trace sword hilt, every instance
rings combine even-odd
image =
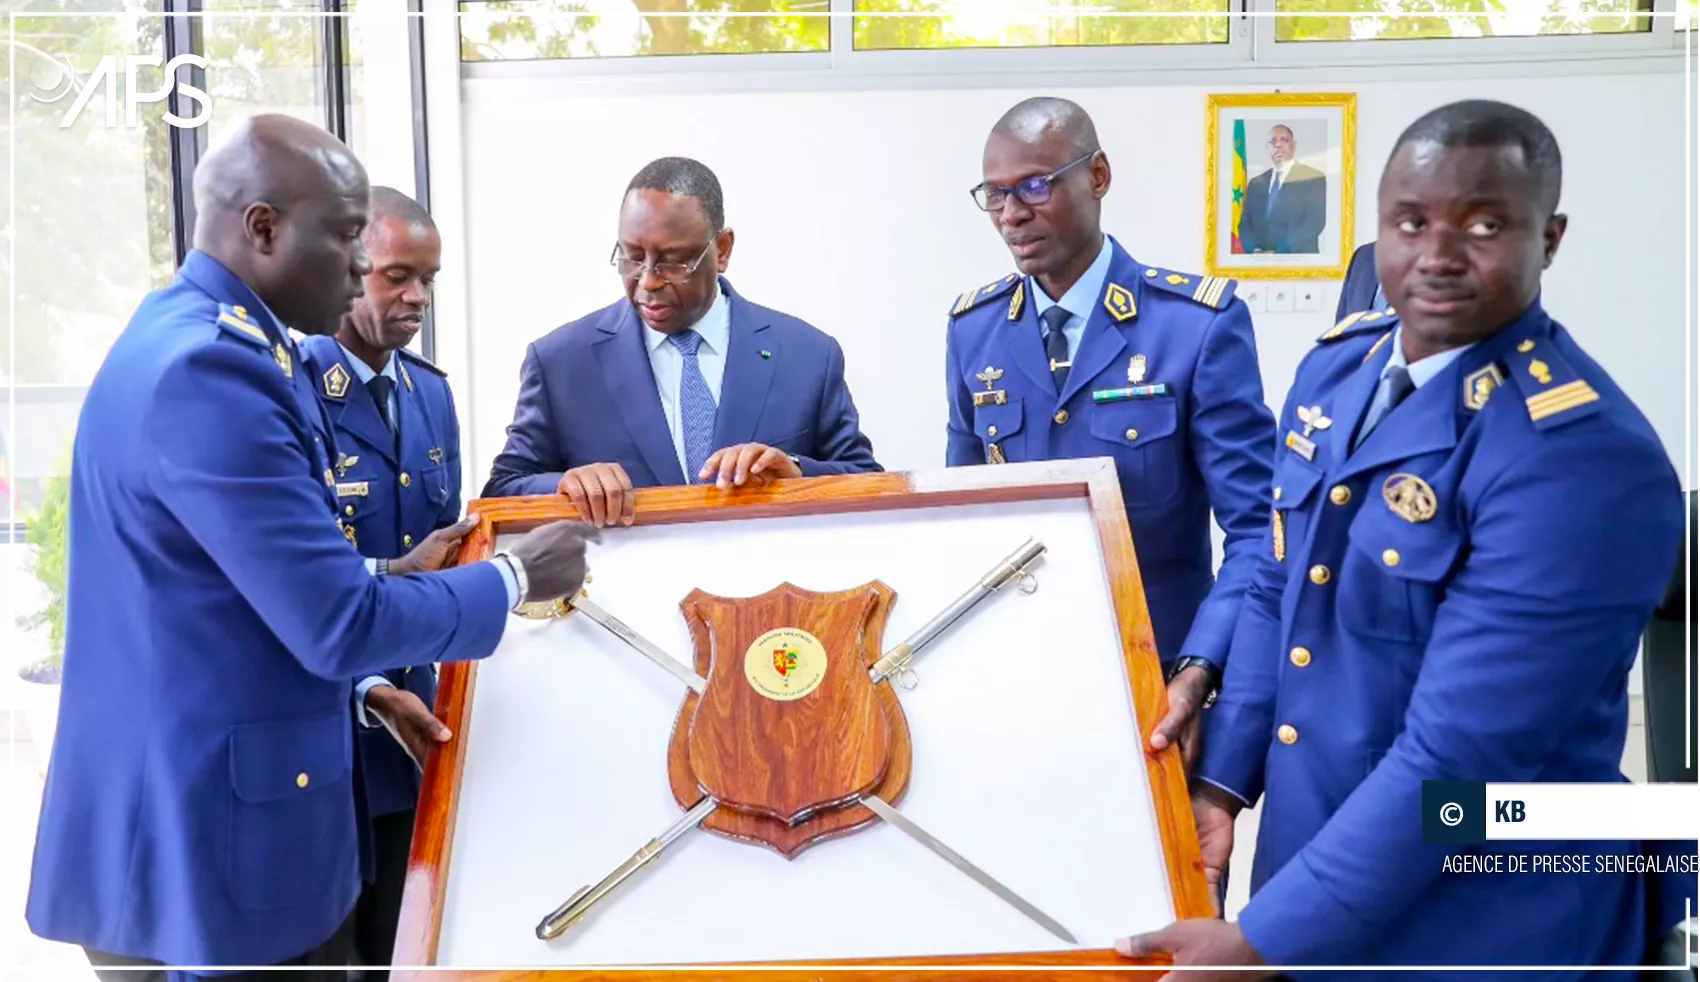
[[[1037,587],[1037,581],[1026,568],[1047,550],[1040,540],[1030,538],[1021,546],[998,563],[973,586],[942,612],[924,625],[906,640],[888,652],[869,669],[870,678],[876,684],[894,676],[901,687],[912,690],[918,683],[918,676],[910,666],[913,660],[934,638],[984,599],[1013,580],[1018,580],[1022,592],[1031,594]]]

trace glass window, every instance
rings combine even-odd
[[[1106,16],[1115,13],[1137,13],[1155,9],[1147,0],[1104,0],[1089,6],[1102,14],[1075,13],[1083,6],[1076,0],[1018,0],[1008,3],[987,3],[984,10],[973,10],[951,0],[855,0],[854,9],[860,15],[907,14],[911,16],[856,16],[852,40],[857,50],[1114,46],[1162,44],[1225,43],[1228,39],[1229,0],[1176,0],[1162,7],[1165,16]],[[938,16],[913,16],[938,11]]]
[[[325,126],[323,17],[303,15],[320,9],[317,0],[205,0],[202,22],[202,50],[210,65],[205,73],[215,109],[207,133],[207,146],[216,146],[246,118],[263,113],[282,113]]]
[[[111,345],[149,289],[168,283],[175,269],[172,186],[164,103],[136,103],[136,127],[128,127],[124,56],[145,55],[164,61],[163,20],[121,0],[83,4],[83,10],[111,11],[113,16],[19,15],[15,21],[14,52],[20,85],[13,102],[15,188],[2,187],[12,176],[0,169],[0,196],[15,193],[0,241],[0,274],[16,308],[0,307],[0,514],[15,502],[23,519],[41,505],[48,480],[65,468],[84,393]],[[159,92],[162,68],[142,66],[136,75],[138,91]],[[31,7],[27,0],[3,0],[0,14]],[[114,94],[113,125],[108,126],[108,93]]]
[[[461,41],[463,61],[489,61],[624,57],[656,55],[695,55],[823,52],[830,51],[830,19],[822,15],[830,9],[829,0],[547,0],[461,0]]]
[[[1678,0],[1676,14],[1675,29],[1680,30],[1690,30],[1694,29],[1698,7],[1700,9],[1700,0]]]
[[[346,4],[344,44],[347,85],[347,142],[366,168],[371,184],[389,186],[411,196],[415,190],[415,173],[410,28],[415,19],[396,14],[406,6],[389,0],[380,3]]]
[[[1437,39],[1631,33],[1651,31],[1651,12],[1654,0],[1519,0],[1513,4],[1497,0],[1405,0],[1391,3],[1384,0],[1276,0],[1277,12],[1342,14],[1338,16],[1276,17],[1277,41],[1333,41],[1395,39]]]

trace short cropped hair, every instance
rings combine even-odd
[[[372,186],[370,193],[370,217],[369,226],[375,226],[381,218],[394,218],[409,224],[416,224],[435,230],[435,222],[426,209],[414,199],[391,187],[385,186]]]
[[[719,233],[725,226],[725,212],[721,184],[712,170],[697,160],[683,157],[665,157],[653,161],[640,170],[627,187],[627,194],[634,190],[656,190],[695,199],[703,210],[713,233]]]
[[[1435,142],[1444,147],[1518,147],[1536,189],[1542,207],[1548,217],[1556,212],[1562,184],[1562,161],[1556,138],[1541,120],[1527,111],[1505,103],[1489,100],[1467,100],[1444,105],[1425,114],[1405,129],[1394,146],[1394,155],[1409,142]]]

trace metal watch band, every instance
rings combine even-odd
[[[1172,682],[1185,668],[1198,667],[1205,671],[1209,686],[1202,708],[1210,708],[1214,704],[1219,693],[1221,681],[1219,671],[1215,665],[1207,659],[1194,655],[1178,658],[1172,665],[1165,682]]]
[[[379,558],[375,560],[375,575],[381,577],[390,575],[390,560],[386,558]]]
[[[529,585],[525,568],[522,562],[510,552],[503,551],[496,555],[506,561],[513,572],[517,583],[520,602],[523,603],[527,601],[529,593]]]

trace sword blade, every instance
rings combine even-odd
[[[882,799],[872,795],[865,795],[859,800],[883,819],[952,864],[1058,938],[1072,945],[1078,945],[1078,941],[1063,926],[918,826]]]
[[[700,695],[706,691],[707,682],[693,671],[581,594],[569,600],[570,605],[623,641],[644,656],[673,675]]]

